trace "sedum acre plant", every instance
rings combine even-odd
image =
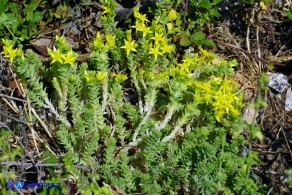
[[[63,174],[69,173],[75,176],[81,194],[90,194],[99,190],[106,194],[113,194],[117,192],[155,194],[199,193],[206,194],[222,193],[227,194],[256,194],[257,188],[255,181],[249,177],[250,166],[257,162],[256,155],[251,152],[246,156],[241,155],[240,150],[245,141],[241,135],[242,123],[240,112],[243,107],[242,97],[232,78],[235,61],[226,61],[202,48],[189,48],[183,52],[172,42],[175,20],[180,20],[180,15],[171,9],[166,20],[160,20],[158,14],[151,23],[145,14],[140,13],[138,9],[134,10],[135,24],[125,31],[116,27],[114,8],[115,2],[102,0],[104,11],[101,18],[104,29],[97,33],[91,45],[91,56],[87,63],[77,64],[75,61],[78,56],[66,42],[64,37],[56,37],[56,46],[48,50],[51,62],[47,69],[32,51],[28,51],[23,55],[20,49],[15,49],[11,42],[4,40],[3,54],[12,62],[26,89],[27,97],[35,107],[47,109],[55,115],[54,119],[49,121],[51,129],[49,133],[60,142],[59,152],[66,166]],[[84,176],[81,171],[72,167],[74,163],[86,165],[91,171]],[[178,53],[182,53],[180,57],[176,57]]]

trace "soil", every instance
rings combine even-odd
[[[221,1],[219,9],[222,16],[218,21],[209,25],[204,31],[217,45],[216,53],[227,59],[236,59],[239,64],[234,78],[244,93],[246,107],[253,103],[260,93],[266,102],[268,106],[255,113],[257,124],[261,129],[265,137],[262,142],[255,140],[253,144],[253,149],[258,152],[261,164],[252,168],[252,176],[259,181],[269,186],[269,194],[292,194],[292,186],[287,183],[287,175],[285,171],[292,168],[292,111],[285,111],[284,106],[286,91],[279,93],[271,90],[260,92],[258,81],[262,73],[269,71],[282,73],[288,76],[290,85],[292,84],[292,22],[286,15],[288,8],[292,6],[279,1],[263,5],[258,4],[242,6],[236,1]],[[80,55],[78,61],[83,62],[88,59],[90,50],[88,47],[88,43],[102,27],[98,17],[102,14],[100,4],[93,2],[89,7],[77,2],[69,10],[64,23],[56,21],[51,23],[26,43],[25,49],[32,49],[39,55],[43,62],[48,62],[47,46],[52,47],[55,35],[65,35],[67,40]],[[37,148],[46,147],[56,151],[55,143],[39,128],[40,124],[35,124],[35,131],[24,126],[24,121],[20,107],[25,100],[23,100],[23,92],[21,84],[7,59],[0,57],[0,116],[1,126],[13,129],[14,126],[18,126],[20,130],[10,140],[12,144],[16,143],[24,145],[25,149],[23,158],[29,160],[31,156],[36,155],[34,139],[38,141]],[[49,117],[45,110],[37,110],[40,116]],[[136,3],[122,4],[127,9],[131,9]],[[275,69],[269,70],[269,64],[273,64]],[[125,21],[120,19],[120,23]]]

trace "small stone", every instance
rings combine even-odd
[[[268,72],[267,75],[268,73],[269,81],[268,86],[273,89],[280,93],[282,93],[289,85],[288,79],[287,76],[284,75],[280,73],[274,73]]]
[[[44,56],[48,56],[47,48],[49,47],[52,41],[51,39],[47,38],[42,38],[38,39],[34,39],[30,41],[30,43],[40,54]]]

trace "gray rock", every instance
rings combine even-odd
[[[288,77],[280,73],[274,73],[268,72],[267,75],[268,73],[269,81],[268,86],[273,89],[280,93],[281,93],[289,86]]]
[[[140,7],[142,9],[148,10],[149,7],[156,6],[154,5],[158,2],[161,2],[161,0],[141,0],[141,1],[137,3],[134,7],[130,8],[125,8],[122,4],[122,3],[117,2],[117,7],[116,5],[115,11],[117,15],[120,20],[125,20],[129,18],[129,17],[133,15],[133,8],[138,7]]]

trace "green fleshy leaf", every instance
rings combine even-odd
[[[216,17],[220,17],[221,16],[220,13],[219,13],[217,8],[212,8],[214,9],[210,9],[209,12],[210,16]]]
[[[210,1],[208,0],[202,0],[202,2],[201,0],[197,6],[201,8],[204,8],[208,10],[211,9],[212,5]]]
[[[205,39],[205,37],[203,33],[201,32],[197,32],[193,34],[190,38],[192,42],[195,42],[200,41]]]
[[[216,46],[216,45],[212,40],[208,39],[203,39],[205,40],[201,40],[200,43],[201,44],[205,46],[215,48]]]
[[[0,5],[1,9],[0,10],[0,14],[1,14],[5,13],[8,9],[7,2],[6,0],[0,0]]]
[[[191,43],[190,39],[188,37],[184,36],[182,37],[181,37],[180,41],[180,45],[183,46],[189,46]]]
[[[287,15],[291,21],[292,19],[292,9],[290,9],[291,10],[288,10]]]
[[[43,16],[42,12],[37,11],[33,13],[33,22],[37,23],[41,21],[43,17]]]

